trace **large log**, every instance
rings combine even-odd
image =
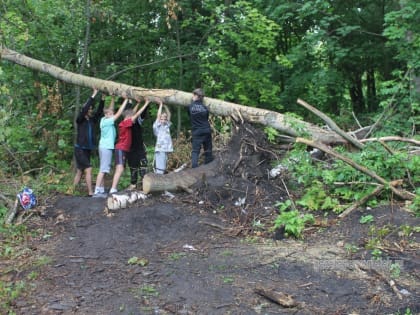
[[[134,99],[137,97],[158,97],[162,99],[165,104],[180,106],[188,106],[191,102],[192,94],[190,93],[171,89],[148,89],[86,76],[74,73],[44,62],[31,58],[12,50],[0,46],[1,58],[8,61],[48,74],[57,79],[68,83],[91,88],[96,88],[104,92],[122,96],[123,92],[130,98]],[[293,137],[304,136],[309,137],[318,142],[329,144],[342,144],[347,142],[340,136],[332,131],[328,131],[307,122],[286,116],[274,111],[232,103],[208,97],[205,97],[204,101],[212,114],[219,116],[229,116],[244,120],[253,123],[257,123],[275,128],[285,134]]]
[[[189,191],[191,186],[199,182],[200,180],[205,181],[206,177],[216,176],[220,162],[218,159],[216,159],[210,163],[196,167],[198,168],[185,169],[179,172],[174,172],[167,174],[163,175],[151,173],[145,175],[143,179],[143,192],[147,194],[153,192],[182,190]]]

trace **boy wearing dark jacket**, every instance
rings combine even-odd
[[[86,102],[79,113],[76,120],[77,126],[77,136],[75,146],[74,154],[77,168],[73,183],[76,188],[79,183],[83,173],[84,173],[89,197],[93,195],[92,184],[92,176],[91,153],[96,148],[95,127],[103,113],[104,103],[102,99],[95,113],[94,110],[94,100],[98,90],[94,89],[91,97]]]
[[[192,163],[192,168],[198,167],[199,156],[201,147],[203,147],[205,159],[204,163],[206,164],[211,162],[213,160],[212,149],[212,142],[211,127],[209,121],[209,111],[207,107],[203,104],[204,93],[202,89],[198,88],[193,91],[193,98],[191,103],[188,108],[188,114],[190,118],[191,123],[192,135],[192,153],[191,157]]]

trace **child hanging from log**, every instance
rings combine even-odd
[[[159,106],[156,119],[153,125],[153,132],[157,139],[155,147],[155,174],[164,174],[166,170],[167,166],[168,153],[173,151],[173,146],[170,131],[171,122],[170,121],[171,116],[168,107],[163,105],[162,100],[158,99]],[[166,108],[164,112],[162,112],[162,107]]]

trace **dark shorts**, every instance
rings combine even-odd
[[[76,164],[77,169],[82,170],[92,167],[90,159],[91,159],[91,150],[78,148],[76,146],[74,153]]]
[[[121,165],[125,166],[126,162],[126,158],[127,152],[119,149],[115,149],[115,165]]]

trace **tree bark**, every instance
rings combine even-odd
[[[121,96],[124,91],[130,99],[134,99],[137,97],[160,97],[166,105],[187,106],[191,103],[192,93],[185,92],[171,89],[149,89],[141,87],[137,87],[115,82],[90,77],[70,72],[50,64],[39,61],[0,46],[1,58],[32,69],[48,74],[57,79],[68,83],[91,88],[96,88],[106,93],[110,93]],[[287,117],[277,112],[258,108],[245,106],[208,97],[205,97],[204,102],[208,107],[211,113],[218,116],[230,116],[236,118],[238,117],[251,123],[258,123],[263,125],[272,127],[289,136],[296,137],[306,134],[310,136],[314,141],[330,144],[342,144],[347,143],[342,137],[331,131],[326,131],[319,127],[298,119]]]
[[[172,191],[181,190],[190,191],[189,187],[195,184],[201,180],[205,181],[206,177],[210,177],[215,175],[218,171],[218,167],[221,162],[216,159],[210,163],[200,166],[196,168],[186,169],[179,172],[173,172],[165,175],[161,175],[152,173],[146,174],[143,179],[143,192],[147,194],[153,192],[168,191]]]

